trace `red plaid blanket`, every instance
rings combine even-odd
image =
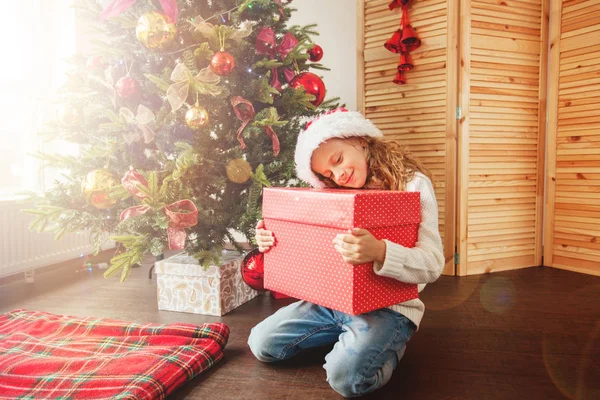
[[[83,318],[20,310],[16,310],[5,314],[0,314],[0,399],[163,399],[179,386],[210,367],[221,359],[229,334],[229,328],[221,323],[196,325],[186,324],[138,324],[121,321],[95,318]]]

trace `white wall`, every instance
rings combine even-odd
[[[318,24],[317,30],[320,35],[313,37],[314,41],[322,47],[324,55],[320,62],[332,70],[328,71],[312,70],[322,76],[327,90],[326,98],[340,97],[340,103],[345,103],[348,109],[356,109],[357,104],[356,93],[357,89],[356,78],[356,3],[352,0],[294,0],[290,5],[298,10],[292,14],[289,25],[306,25],[314,23]]]

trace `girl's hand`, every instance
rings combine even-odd
[[[383,264],[385,260],[386,245],[383,240],[378,240],[368,231],[364,229],[355,228],[348,231],[348,234],[339,234],[334,238],[333,243],[335,248],[342,256],[346,262],[355,265],[376,261]]]
[[[256,230],[255,239],[258,246],[259,251],[262,253],[268,252],[275,243],[275,238],[272,232],[264,229],[264,220],[259,220],[256,226]]]

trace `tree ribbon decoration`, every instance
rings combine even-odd
[[[137,0],[113,0],[102,12],[100,15],[101,20],[104,21],[109,18],[117,16],[121,14],[134,4],[135,4]],[[170,19],[174,23],[176,23],[178,18],[178,8],[176,0],[160,0],[161,6],[164,12]]]
[[[203,68],[197,75],[193,76],[190,70],[183,63],[179,63],[172,72],[170,79],[175,82],[167,90],[167,98],[172,108],[173,112],[177,111],[185,102],[188,96],[190,85],[199,93],[217,96],[222,92],[222,88],[216,85],[220,82],[220,77],[213,72],[209,67]]]
[[[270,28],[266,27],[262,27],[257,36],[255,47],[259,54],[268,54],[271,59],[276,59],[278,54],[282,61],[296,46],[299,42],[290,31],[283,36],[279,45],[277,43],[275,32]],[[282,84],[281,83],[278,78],[278,72],[277,67],[273,67],[271,71],[271,85],[280,92]],[[294,76],[294,70],[288,67],[284,69],[284,74],[289,82]]]
[[[125,107],[120,107],[119,114],[124,120],[130,129],[129,131],[123,133],[124,140],[128,144],[139,141],[143,135],[144,139],[144,143],[150,143],[154,139],[156,135],[149,125],[154,122],[156,118],[154,113],[148,108],[141,104],[137,107],[137,113],[135,116],[132,111]]]
[[[243,139],[243,131],[246,127],[254,118],[256,114],[252,103],[240,96],[233,96],[231,99],[231,103],[234,109],[234,111],[237,117],[243,123],[237,131],[237,139],[239,142],[242,149],[246,149],[246,145]],[[265,131],[272,141],[272,147],[274,156],[278,156],[280,149],[280,143],[276,134],[269,124],[264,126]]]
[[[252,25],[250,21],[245,21],[241,22],[239,28],[236,28],[232,26],[222,25],[214,25],[206,21],[203,17],[199,15],[189,21],[194,27],[196,31],[197,31],[207,38],[218,40],[222,38],[223,40],[230,39],[238,42],[252,33]]]
[[[164,206],[163,210],[169,221],[167,232],[169,243],[169,248],[173,250],[181,250],[184,248],[187,235],[185,229],[197,225],[198,210],[195,205],[191,200],[185,199]],[[121,181],[124,187],[135,197],[139,199],[144,199],[149,197],[139,187],[140,185],[148,188],[148,183],[145,177],[138,172],[131,168],[124,176]],[[151,207],[147,205],[138,205],[127,209],[122,212],[120,216],[120,222],[128,218],[142,215],[149,211]]]

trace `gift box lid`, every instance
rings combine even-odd
[[[222,277],[223,270],[228,266],[238,260],[242,259],[244,255],[236,251],[223,251],[219,265],[212,265],[206,268],[201,265],[198,259],[185,253],[179,253],[167,259],[162,260],[155,263],[155,272],[158,276],[162,274],[169,275],[192,276],[202,276],[218,278]]]
[[[312,225],[335,227],[344,229],[395,226],[407,224],[417,224],[421,222],[420,203],[420,193],[416,192],[356,189],[355,190],[341,189],[276,188],[265,188],[263,192],[263,218],[299,222]]]

